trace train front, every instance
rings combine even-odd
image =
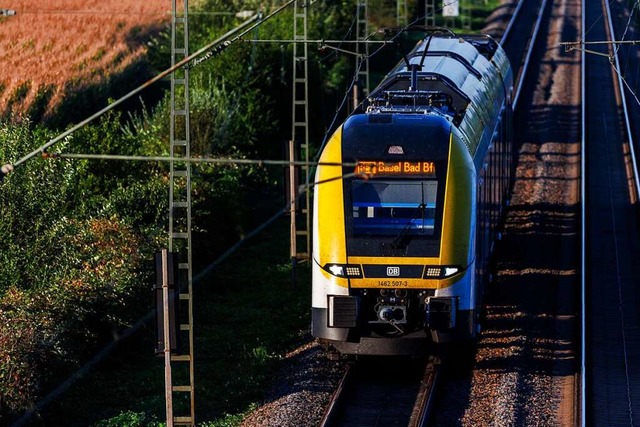
[[[320,162],[351,163],[350,167],[320,166],[317,171],[314,208],[312,333],[323,344],[339,353],[381,355],[413,355],[425,353],[429,342],[448,342],[466,339],[475,334],[475,269],[473,263],[475,175],[473,163],[466,148],[457,136],[451,119],[441,114],[358,114],[350,117],[333,136],[323,151]]]

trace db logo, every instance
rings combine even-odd
[[[400,267],[387,267],[387,276],[392,277],[396,277],[400,275]]]

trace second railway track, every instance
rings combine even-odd
[[[584,241],[584,314],[585,324],[584,360],[583,425],[640,426],[640,317],[637,310],[640,305],[640,264],[640,234],[638,210],[637,178],[632,159],[633,142],[630,135],[621,82],[612,65],[619,69],[613,46],[600,44],[591,49],[606,56],[584,53],[583,117],[584,121],[584,196],[585,202]],[[584,41],[610,42],[614,32],[608,3],[597,2],[584,2]]]

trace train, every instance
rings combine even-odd
[[[313,200],[312,287],[312,335],[333,355],[419,355],[448,343],[470,343],[479,335],[482,298],[490,273],[490,259],[496,240],[500,238],[500,223],[509,200],[515,168],[512,123],[513,73],[505,51],[488,35],[459,35],[435,30],[420,40],[369,94],[361,109],[352,113],[328,140],[320,154]]]

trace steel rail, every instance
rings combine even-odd
[[[519,13],[520,13],[521,8],[524,3],[523,1],[517,1],[517,5],[507,27],[504,32],[501,38],[500,43],[502,45],[504,44],[509,36],[515,22]]]
[[[619,66],[618,49],[613,49],[613,60],[612,65],[616,73],[617,80],[621,98],[627,133],[630,153],[632,158],[632,172],[636,186],[636,200],[640,195],[640,185],[638,181],[638,171],[635,156],[633,135],[630,124],[628,108],[626,100],[625,89]],[[627,382],[627,394],[631,424],[633,424],[633,408],[629,386],[628,356],[627,351],[627,342],[625,332],[624,314],[621,309],[621,325],[623,345],[624,360],[626,368]],[[613,24],[609,2],[604,1],[605,9],[607,17],[607,24],[612,42],[615,40],[616,36]],[[619,301],[620,307],[623,307],[622,292],[620,288],[620,283],[618,282]]]
[[[414,414],[411,418],[408,427],[425,427],[428,425],[431,408],[432,408],[435,396],[435,392],[441,371],[441,360],[436,358],[428,363],[427,364],[421,385],[419,399],[414,410]]]
[[[584,102],[581,102],[581,174],[580,187],[581,209],[581,285],[581,347],[580,388],[580,427],[586,427],[586,105],[584,101],[586,94],[586,82],[585,57],[586,53],[582,49],[581,54],[581,98]],[[586,36],[585,31],[586,0],[582,0],[581,5],[581,39],[584,40]]]
[[[541,4],[540,11],[538,15],[535,27],[531,37],[531,41],[527,50],[527,54],[524,62],[522,68],[522,72],[519,76],[518,83],[512,105],[513,110],[517,109],[517,104],[522,90],[523,82],[525,81],[527,70],[528,72],[528,66],[538,37],[538,33],[541,26],[543,16],[546,10],[547,0],[543,0]]]
[[[425,427],[428,422],[432,405],[434,400],[436,385],[440,375],[440,360],[436,362],[430,361],[425,368],[425,373],[421,385],[421,389],[409,423],[409,427]],[[342,404],[347,386],[353,379],[353,367],[350,365],[334,393],[330,402],[326,408],[319,426],[324,427],[330,427],[336,420],[337,412]],[[528,67],[535,47],[538,40],[538,36],[547,7],[547,0],[542,0],[534,29],[531,35],[525,59],[522,65],[522,71],[519,76],[518,85],[514,95],[513,107],[515,111],[523,85]],[[518,3],[511,19],[500,41],[501,46],[510,37],[512,28],[520,13],[523,1]]]
[[[343,393],[345,386],[351,379],[353,375],[353,364],[348,364],[344,374],[337,387],[333,395],[329,404],[326,408],[321,421],[318,427],[329,427],[335,415],[336,408],[339,406],[339,402]]]
[[[625,85],[624,85],[620,70],[621,71],[618,54],[618,49],[613,49],[613,55],[614,64],[612,64],[615,69],[620,89],[626,128],[629,140],[629,147],[632,160],[634,178],[636,193],[636,198],[640,197],[640,179],[638,175],[638,169],[634,147],[633,134],[630,122],[629,111],[626,100],[625,89]],[[609,30],[610,32],[612,41],[615,42],[615,33],[611,16],[610,7],[608,2],[604,2],[606,6],[606,10]]]

